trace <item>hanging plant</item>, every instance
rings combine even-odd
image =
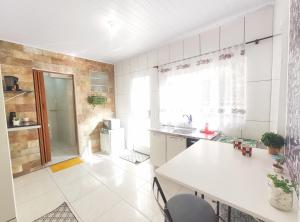
[[[100,105],[102,105],[106,103],[107,102],[107,98],[103,96],[97,95],[91,95],[93,96],[88,96],[87,100],[89,104],[90,104],[95,107],[95,106]]]

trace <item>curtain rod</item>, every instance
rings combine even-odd
[[[240,44],[235,45],[230,47],[225,48],[211,52],[206,53],[195,56],[190,57],[179,60],[178,60],[171,62],[155,66],[152,68],[157,68],[157,69],[161,66],[167,65],[183,61],[188,60],[194,58],[200,57],[201,56],[215,53],[223,50],[232,48],[238,46],[247,44],[256,43],[254,44],[259,44],[260,41],[275,37],[281,35],[279,34],[275,34],[277,35],[273,35],[250,41]]]

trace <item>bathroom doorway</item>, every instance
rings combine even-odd
[[[41,130],[43,150],[43,153],[41,149],[41,155],[42,163],[46,164],[47,163],[53,164],[77,157],[79,155],[78,148],[77,130],[75,106],[74,83],[73,75],[62,74],[38,71],[39,77],[39,91],[40,107],[41,113],[40,111],[42,129]]]

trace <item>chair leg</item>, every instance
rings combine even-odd
[[[195,190],[195,196],[199,195],[198,194],[197,190],[196,192]]]
[[[217,201],[216,212],[217,210],[217,215],[219,218],[219,210],[220,204],[219,206],[219,201]]]
[[[201,198],[204,199],[204,194],[203,195],[202,193]]]
[[[227,221],[230,222],[231,220],[231,208],[232,207],[228,206],[228,217]]]

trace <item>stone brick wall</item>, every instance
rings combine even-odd
[[[99,151],[101,147],[99,135],[102,124],[101,122],[104,117],[113,117],[115,113],[114,90],[114,69],[113,65],[74,57],[62,54],[34,48],[21,45],[0,40],[0,60],[2,75],[13,75],[19,78],[20,88],[34,90],[33,82],[32,69],[37,69],[50,72],[55,72],[69,74],[74,74],[76,110],[78,126],[78,130],[79,150],[81,155],[88,153]],[[14,174],[17,175],[26,173],[40,166],[40,155],[37,130],[26,130],[28,131],[10,132],[9,134],[11,154]],[[90,92],[90,74],[93,72],[106,72],[109,76],[109,91],[107,94],[108,104],[94,108],[87,103],[87,97]],[[6,112],[17,112],[20,117],[28,117],[32,120],[36,120],[35,101],[33,92],[6,102]],[[6,94],[6,99],[12,95]]]

